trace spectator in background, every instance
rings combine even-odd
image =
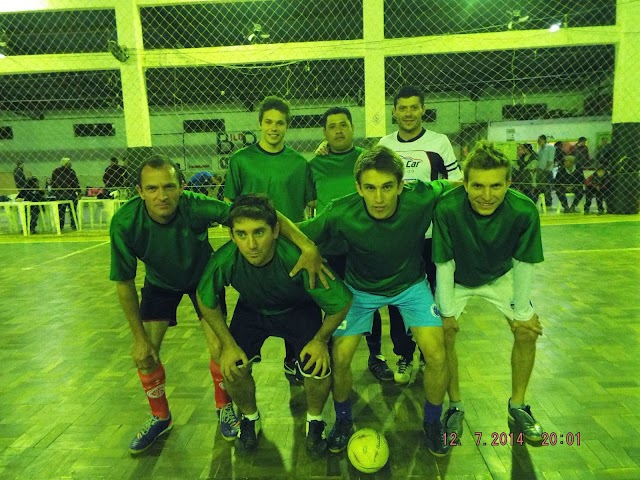
[[[24,171],[24,161],[19,159],[16,163],[16,167],[13,171],[13,176],[16,188],[20,191],[25,188],[27,184],[27,180]]]
[[[552,189],[551,187],[554,179],[552,170],[554,165],[555,151],[554,147],[547,143],[547,139],[546,135],[540,135],[537,141],[539,148],[537,155],[538,159],[537,179],[539,183],[541,192],[544,193],[546,206],[550,207],[552,203]]]
[[[556,184],[555,189],[563,209],[563,213],[575,213],[577,206],[584,194],[583,190],[584,178],[582,169],[576,167],[576,161],[574,156],[569,155],[565,157],[563,166],[558,170],[555,181]],[[574,193],[573,203],[569,206],[566,193]]]
[[[605,195],[608,181],[608,176],[603,165],[598,164],[595,168],[595,172],[585,179],[585,198],[584,214],[586,215],[590,214],[590,209],[593,197],[594,199],[595,196],[598,209],[598,215],[601,215],[605,213],[604,206]]]
[[[600,145],[598,151],[596,155],[596,160],[597,164],[603,167],[607,171],[611,171],[613,164],[615,160],[615,154],[613,146],[609,141],[609,137],[602,137]]]
[[[590,156],[588,146],[586,145],[587,141],[586,137],[580,137],[574,148],[573,155],[575,158],[575,164],[577,168],[581,169],[590,164]]]
[[[554,144],[555,149],[554,160],[555,166],[559,168],[563,165],[566,154],[564,150],[564,143],[559,141]]]
[[[224,191],[225,187],[224,182],[224,177],[219,174],[215,174],[213,177],[212,191],[212,195],[220,201],[224,201]]]
[[[517,152],[518,157],[517,166],[518,173],[517,176],[517,185],[520,191],[533,201],[534,203],[537,202],[538,193],[537,186],[538,160],[535,152],[534,152],[531,144],[519,144]]]
[[[45,199],[48,200],[55,200],[55,194],[53,190],[51,177],[47,177],[45,180]]]
[[[192,192],[208,195],[213,183],[213,174],[208,171],[200,171],[193,175],[189,180],[187,185],[189,190],[194,191]]]
[[[30,176],[25,182],[24,188],[20,190],[17,197],[30,202],[40,202],[44,200],[44,193],[40,188],[39,182],[36,177]],[[38,216],[40,212],[40,206],[36,205],[30,205],[30,233],[35,235],[38,221]]]
[[[73,200],[73,210],[70,210],[71,229],[76,230],[77,228],[74,217],[74,213],[77,209],[78,198],[81,192],[79,180],[76,173],[72,168],[72,164],[70,158],[66,157],[61,159],[61,166],[53,170],[52,175],[52,189],[55,194],[57,200]],[[60,227],[61,231],[64,227],[65,221],[65,213],[67,208],[71,208],[69,204],[59,204]]]
[[[122,188],[126,186],[127,178],[127,170],[125,167],[118,164],[118,160],[115,156],[110,159],[110,164],[105,170],[103,176],[103,182],[106,189],[113,189]]]

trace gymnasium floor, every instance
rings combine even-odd
[[[282,341],[270,338],[263,351],[264,362],[255,369],[264,436],[254,456],[239,455],[217,432],[207,350],[192,307],[185,300],[179,310],[179,325],[167,334],[162,353],[167,372],[167,391],[174,418],[174,430],[136,459],[128,454],[128,444],[148,415],[148,407],[129,355],[132,338],[117,301],[114,285],[109,281],[109,244],[105,232],[65,233],[62,237],[39,235],[26,240],[18,236],[0,235],[0,386],[0,479],[87,479],[304,478],[591,479],[640,479],[640,341],[640,216],[584,216],[577,215],[544,215],[543,236],[546,260],[537,270],[534,304],[545,327],[527,399],[546,431],[557,434],[556,446],[491,445],[492,436],[508,433],[506,403],[509,396],[511,334],[497,312],[483,302],[471,301],[462,320],[458,343],[462,389],[467,412],[462,443],[445,459],[435,460],[422,445],[422,388],[419,381],[405,388],[376,382],[366,368],[366,344],[361,342],[354,364],[354,413],[358,427],[370,426],[384,431],[392,452],[387,466],[375,475],[359,474],[342,454],[311,461],[304,450],[305,401],[301,387],[290,388],[282,373]],[[226,239],[223,229],[211,229],[214,246]],[[384,349],[391,363],[396,363],[386,331]],[[328,424],[334,423],[330,401],[326,409]],[[574,445],[567,446],[566,434],[573,433]]]

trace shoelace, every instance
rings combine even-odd
[[[143,426],[141,430],[138,434],[138,438],[140,438],[144,435],[146,435],[154,424],[158,421],[159,421],[159,417],[153,416],[152,417],[148,419],[146,423]]]
[[[227,404],[220,412],[220,419],[221,423],[225,423],[231,425],[236,426],[240,423],[235,413],[231,404]]]
[[[409,366],[409,363],[404,361],[399,361],[397,365],[398,365],[398,373],[405,373]]]

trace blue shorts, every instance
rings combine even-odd
[[[431,326],[442,327],[442,321],[434,301],[426,276],[424,280],[415,284],[399,294],[390,297],[359,291],[347,285],[353,294],[353,300],[346,318],[336,330],[333,336],[347,336],[371,333],[374,312],[384,306],[392,305],[398,308],[402,316],[407,333],[410,333],[410,327],[416,327]]]

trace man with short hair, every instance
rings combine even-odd
[[[554,179],[552,170],[554,166],[555,156],[556,151],[553,145],[548,144],[546,135],[543,134],[539,136],[537,141],[539,148],[537,155],[538,164],[537,168],[538,172],[537,179],[538,185],[543,184],[541,189],[545,196],[545,203],[548,208],[552,205],[552,186]]]
[[[143,162],[138,173],[137,188],[139,195],[131,199],[116,211],[110,226],[111,248],[111,268],[110,279],[116,282],[118,297],[134,338],[132,356],[152,411],[152,416],[132,441],[129,450],[134,454],[144,452],[159,436],[172,429],[172,419],[165,393],[165,371],[160,358],[160,350],[164,336],[168,328],[177,324],[176,309],[184,294],[190,297],[200,317],[195,294],[198,281],[213,250],[208,239],[208,227],[212,222],[225,223],[229,213],[229,205],[215,199],[183,190],[176,164],[164,155],[154,155]],[[207,324],[202,323],[211,357],[210,366],[221,433],[226,440],[235,440],[239,424],[232,404],[222,385],[222,375],[218,364],[219,342]],[[314,245],[306,239],[288,219],[278,214],[283,233],[305,252],[304,258],[292,271],[293,275],[305,264],[314,285],[321,260]],[[139,303],[135,281],[138,259],[145,263],[145,279]],[[326,283],[322,273],[320,279]]]
[[[572,154],[575,158],[575,163],[578,168],[582,169],[589,166],[590,160],[590,156],[589,149],[587,145],[587,137],[580,137],[574,147]]]
[[[576,160],[574,156],[568,154],[563,161],[563,165],[558,168],[555,180],[555,189],[563,209],[562,213],[575,213],[578,206],[584,195],[584,174],[582,169],[576,166]],[[573,194],[573,199],[571,205],[568,203],[567,194]]]
[[[336,422],[330,433],[328,441],[329,450],[335,453],[344,450],[354,429],[350,397],[352,386],[351,362],[361,336],[371,332],[373,312],[382,307],[395,304],[401,312],[406,330],[411,332],[427,361],[423,377],[425,397],[423,427],[430,452],[438,456],[447,455],[450,446],[446,439],[440,418],[447,379],[442,322],[437,312],[424,270],[421,256],[425,233],[430,224],[436,201],[450,185],[449,181],[439,180],[426,184],[420,181],[407,185],[403,183],[404,163],[392,150],[382,146],[377,146],[358,157],[354,171],[357,192],[334,200],[317,216],[301,224],[301,228],[313,241],[322,242],[330,239],[343,247],[346,258],[345,282],[353,293],[353,302],[345,320],[335,332],[332,355],[334,380],[333,393]]]
[[[296,367],[303,376],[308,409],[307,418],[306,448],[311,456],[318,457],[326,453],[327,445],[324,433],[325,425],[322,412],[331,387],[328,343],[332,334],[345,318],[351,301],[351,293],[339,278],[331,281],[329,289],[310,287],[305,272],[290,278],[289,273],[299,255],[299,250],[287,240],[279,237],[279,226],[272,202],[264,194],[250,194],[237,197],[231,209],[228,220],[231,241],[224,245],[211,257],[198,286],[198,300],[204,319],[221,341],[222,349],[220,364],[226,386],[242,414],[238,443],[249,451],[256,448],[261,427],[261,420],[256,401],[255,384],[252,374],[252,365],[261,361],[261,346],[270,335],[284,338],[293,346],[296,353]],[[233,286],[240,294],[229,328],[217,300],[226,286]],[[326,316],[322,320],[322,310]]]
[[[109,189],[113,189],[122,188],[126,186],[127,178],[127,169],[123,166],[119,165],[118,157],[111,157],[109,166],[107,166],[104,172],[103,177],[103,181],[105,188]]]
[[[425,183],[442,178],[459,181],[463,179],[450,141],[446,135],[423,128],[422,119],[426,111],[424,92],[414,85],[405,85],[395,94],[392,115],[397,120],[398,130],[380,139],[379,144],[388,147],[397,153],[404,162],[404,181],[409,182],[419,180]],[[415,344],[404,330],[402,319],[397,308],[390,306],[389,310],[390,324],[390,333],[394,347],[394,351],[399,357],[394,378],[397,384],[409,384],[412,375]],[[435,293],[436,283],[435,266],[431,260],[432,228],[430,225],[425,235],[422,256],[431,291]],[[424,362],[421,356],[420,369],[424,368]]]
[[[232,201],[241,194],[254,193],[263,193],[271,198],[277,210],[295,223],[304,220],[304,212],[308,203],[313,200],[313,189],[306,159],[299,153],[285,144],[285,137],[290,121],[290,106],[280,97],[271,96],[264,99],[259,110],[259,121],[261,137],[258,143],[244,148],[236,152],[231,156],[225,182],[225,196],[227,200]],[[303,377],[296,375],[295,362],[295,351],[285,342],[286,352],[283,366],[285,375],[292,384],[301,383]]]
[[[61,158],[61,165],[52,171],[52,188],[58,200],[71,200],[73,204],[73,208],[68,204],[60,204],[58,207],[60,230],[63,230],[65,222],[65,214],[67,209],[69,209],[71,228],[77,230],[76,221],[76,215],[78,203],[78,199],[81,193],[79,180],[75,171],[72,167],[71,159],[67,157]]]
[[[16,189],[21,190],[25,189],[27,186],[27,179],[24,170],[24,160],[17,160],[15,169],[13,171],[13,176]]]
[[[356,192],[353,176],[353,170],[357,159],[365,151],[361,148],[353,145],[354,129],[351,113],[346,107],[331,107],[323,115],[321,121],[324,136],[328,147],[326,153],[319,153],[309,163],[317,204],[315,210],[319,213],[334,199]],[[366,336],[367,345],[369,349],[368,368],[375,378],[382,381],[390,381],[394,379],[394,375],[381,351],[381,321],[380,312],[376,310],[371,334]],[[340,277],[344,279],[345,267],[345,255],[332,255],[331,241],[319,247],[330,265]]]
[[[436,299],[443,319],[449,376],[449,397],[460,399],[457,355],[455,349],[455,339],[458,328],[458,320],[470,298],[476,295],[492,303],[506,317],[514,336],[511,360],[512,370],[512,393],[508,405],[509,420],[515,424],[529,441],[540,441],[543,430],[525,403],[525,394],[534,363],[537,337],[542,334],[542,328],[530,302],[534,264],[542,262],[543,258],[538,211],[534,203],[524,195],[509,188],[511,181],[511,162],[491,144],[480,141],[469,154],[464,166],[464,186],[453,189],[441,198],[435,211],[433,237],[433,259],[437,268],[437,282]],[[458,443],[460,425],[447,425],[447,438],[452,443]]]

